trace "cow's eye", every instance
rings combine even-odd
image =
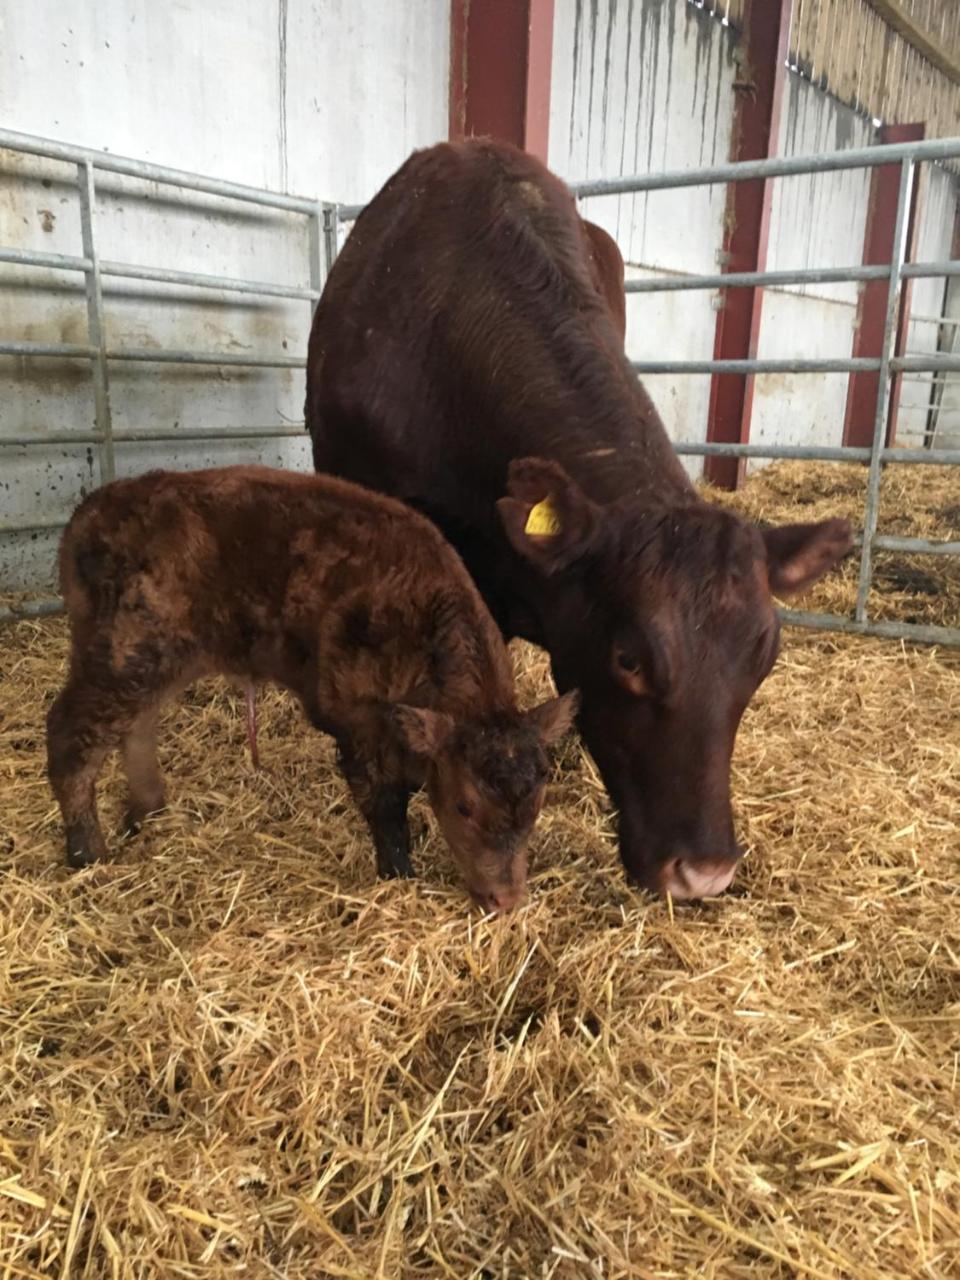
[[[612,655],[612,675],[627,692],[636,697],[649,697],[651,693],[646,674],[644,658],[631,646],[615,643]]]
[[[471,818],[473,811],[471,805],[465,801],[461,801],[456,804],[457,811],[463,818]]]

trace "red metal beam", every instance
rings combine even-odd
[[[512,143],[547,161],[554,8],[554,0],[451,0],[450,140],[474,136],[488,136]]]
[[[863,254],[863,264],[887,264],[892,256],[900,173],[900,165],[889,165],[872,169]],[[878,390],[878,373],[854,373],[849,376],[842,444],[868,447],[872,443]],[[876,357],[881,354],[888,293],[887,281],[868,281],[862,286],[852,349],[853,357]],[[887,144],[922,140],[926,131],[923,124],[883,126],[880,139]],[[902,355],[906,347],[911,290],[909,279],[902,286],[896,340],[896,354]],[[886,436],[888,446],[894,440],[902,381],[900,375],[892,376]],[[916,213],[918,182],[915,175],[908,218],[906,256],[912,256],[917,223]]]
[[[766,159],[776,150],[782,100],[786,81],[788,46],[793,0],[747,0],[741,39],[742,58],[734,88],[737,93],[731,161]],[[772,190],[770,182],[759,180],[728,185],[724,243],[724,271],[762,271],[766,266]],[[737,289],[726,292],[717,318],[714,351],[715,359],[754,358],[758,352],[763,290]],[[710,442],[749,443],[755,377],[724,374],[712,376],[707,435]],[[737,488],[745,472],[745,460],[716,457],[706,459],[706,477],[723,488]]]

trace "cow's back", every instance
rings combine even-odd
[[[609,301],[622,286],[622,262],[608,236],[587,233],[568,189],[533,158],[506,146],[474,142],[441,145],[412,156],[362,213],[330,275],[315,317],[308,358],[306,417],[317,469],[346,476],[425,507],[449,530],[452,522],[495,535],[493,500],[502,493],[509,460],[530,453],[572,461],[590,445],[635,445],[638,424],[648,419],[667,472],[677,466],[657,416],[624,357],[622,314]]]

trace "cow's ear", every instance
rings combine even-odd
[[[768,576],[771,592],[776,596],[790,596],[806,590],[837,564],[850,550],[853,544],[852,530],[848,520],[835,518],[820,523],[800,524],[779,527],[763,531],[766,548]]]
[[[508,496],[499,500],[497,506],[506,535],[514,549],[546,574],[551,574],[569,565],[586,553],[595,542],[599,532],[602,514],[600,506],[589,499],[558,463],[540,458],[515,459],[510,465],[508,475]]]

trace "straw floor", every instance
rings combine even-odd
[[[246,759],[241,699],[219,682],[199,686],[168,717],[161,747],[173,805],[109,863],[75,875],[62,869],[59,822],[43,776],[42,714],[62,674],[66,630],[59,619],[0,631],[0,1277],[410,1277],[499,1278],[960,1276],[960,659],[945,652],[790,632],[779,664],[743,721],[733,779],[741,831],[750,848],[737,895],[673,911],[624,885],[602,787],[575,742],[563,747],[536,842],[530,899],[512,917],[488,921],[470,909],[420,804],[419,882],[375,884],[372,853],[334,771],[330,743],[308,732],[288,698],[269,692],[260,701],[262,774]],[[836,486],[806,512],[847,505],[858,477],[818,468],[775,467],[757,476],[738,501],[757,516],[785,519],[811,483]],[[916,468],[890,496],[888,529],[948,531],[949,480]],[[960,589],[951,594],[879,584],[884,610],[958,622]],[[542,656],[517,648],[525,698],[547,686]],[[120,781],[112,768],[103,789],[106,820],[119,819]],[[852,569],[815,601],[834,608]]]

